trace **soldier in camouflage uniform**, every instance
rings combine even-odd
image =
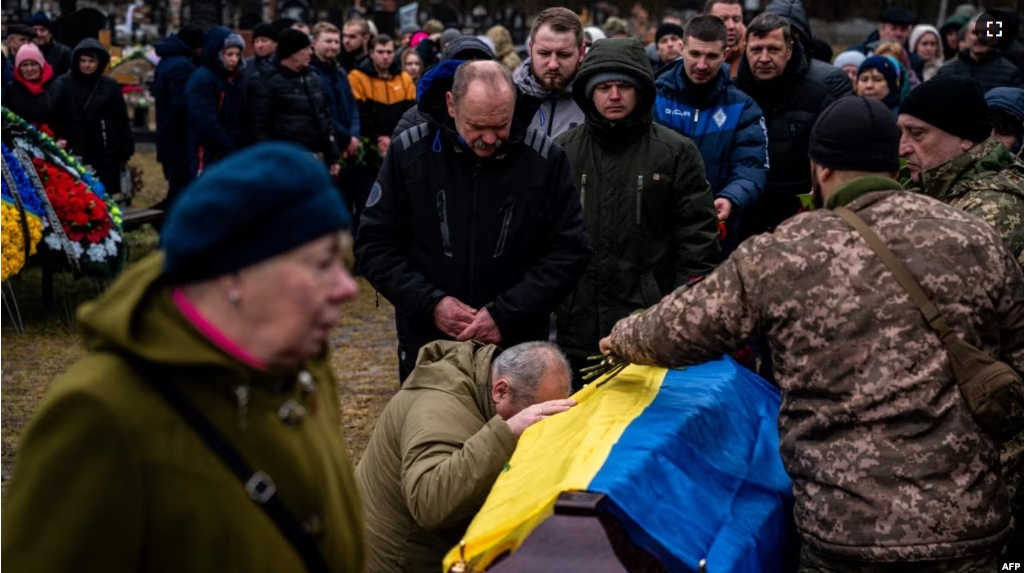
[[[1000,447],[972,418],[953,377],[945,347],[925,321],[916,305],[860,235],[832,210],[845,205],[876,231],[920,284],[960,337],[1022,371],[1023,365],[1023,272],[1000,238],[985,222],[923,195],[905,192],[895,180],[899,134],[881,102],[850,96],[824,110],[812,131],[810,152],[817,195],[826,208],[792,217],[771,233],[751,238],[706,279],[679,289],[646,312],[620,320],[600,347],[634,363],[678,367],[717,359],[757,331],[764,332],[776,362],[782,400],[779,417],[780,455],[794,485],[796,523],[803,539],[801,571],[999,571],[1000,551],[1013,532],[1007,491],[1000,478]]]
[[[971,78],[938,77],[916,88],[901,106],[898,124],[902,131],[900,153],[907,160],[911,176],[907,189],[928,195],[983,219],[993,226],[1021,264],[1025,264],[1023,253],[1023,184],[1023,166],[1002,143],[991,137],[992,129],[982,88]],[[1003,445],[1001,454],[1005,482],[1009,490],[1016,527],[1013,544],[1008,547],[1008,560],[1021,559],[1023,531],[1023,471],[1025,464],[1023,449],[1023,434]]]
[[[1023,202],[1024,167],[1003,144],[992,138],[985,95],[974,79],[960,77],[939,77],[921,85],[908,96],[901,106],[898,124],[902,131],[900,154],[906,159],[911,177],[907,188],[930,196],[984,219],[995,228],[1021,263],[1025,263],[1023,256]]]

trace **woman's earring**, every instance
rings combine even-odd
[[[233,306],[238,306],[241,300],[241,294],[237,291],[233,290],[228,293],[228,302]]]

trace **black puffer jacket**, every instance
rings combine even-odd
[[[595,254],[577,288],[558,309],[558,344],[571,359],[583,365],[587,356],[599,353],[599,339],[610,334],[614,323],[633,312],[653,305],[692,278],[710,273],[719,262],[720,249],[716,237],[718,220],[700,152],[691,140],[664,126],[653,123],[651,111],[656,98],[656,88],[645,49],[636,39],[610,39],[596,42],[585,57],[573,87],[573,97],[586,118],[585,123],[556,137],[556,142],[563,145],[574,172]],[[640,87],[635,111],[625,119],[612,123],[601,116],[586,91],[587,78],[606,73],[629,74]]]
[[[53,39],[52,41],[40,47],[45,59],[50,64],[53,69],[54,77],[59,77],[71,70],[73,60],[71,48]]]
[[[51,94],[52,110],[52,128],[57,136],[67,141],[68,149],[72,154],[81,156],[86,164],[94,168],[108,193],[120,193],[120,170],[134,152],[134,143],[127,110],[119,83],[112,78],[102,75],[110,60],[109,52],[96,40],[88,38],[81,41],[73,51],[72,60],[75,64],[69,73],[55,79]],[[98,59],[97,71],[87,76],[81,73],[77,65],[79,56],[87,52]]]
[[[756,81],[746,58],[742,58],[737,80],[738,86],[758,103],[764,114],[768,138],[769,160],[769,171],[765,189],[756,204],[746,212],[741,235],[745,237],[770,230],[787,218],[797,213],[800,207],[798,195],[809,193],[811,186],[808,152],[810,132],[820,112],[836,99],[827,87],[808,74],[809,64],[801,44],[795,42],[792,55],[783,73],[772,80]]]
[[[474,308],[486,308],[501,332],[503,346],[549,338],[549,315],[576,285],[586,267],[591,252],[569,163],[563,149],[543,134],[515,121],[509,137],[491,157],[481,158],[459,140],[445,103],[445,89],[432,84],[452,77],[458,62],[441,62],[420,80],[424,90],[419,105],[429,120],[394,138],[362,215],[354,249],[361,269],[373,286],[395,306],[402,378],[412,370],[419,348],[430,341],[449,338],[433,325],[434,308],[444,296],[452,296]]]
[[[303,145],[314,152],[323,154],[326,163],[332,164],[338,161],[340,154],[333,133],[333,125],[327,105],[328,101],[318,74],[309,69],[299,72],[295,72],[278,64],[271,58],[261,63],[260,78],[249,83],[248,91],[251,113],[251,129],[255,142],[274,140],[289,141]]]
[[[812,78],[826,86],[835,98],[840,98],[852,94],[852,86],[850,80],[844,72],[828,63],[812,58],[812,47],[814,38],[807,18],[807,14],[800,0],[772,0],[764,11],[774,13],[787,19],[798,33],[801,44],[809,63],[808,75]]]
[[[977,61],[971,57],[970,50],[964,50],[959,53],[956,59],[943,65],[937,72],[937,76],[949,75],[974,78],[986,92],[997,87],[1009,87],[1022,88],[1022,76],[1017,67],[1005,58],[999,50],[994,49]]]

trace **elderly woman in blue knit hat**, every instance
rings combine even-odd
[[[859,96],[878,100],[887,106],[896,121],[900,105],[903,99],[902,88],[904,78],[902,66],[894,59],[888,56],[869,56],[859,67],[854,93]]]
[[[130,268],[105,294],[78,311],[86,355],[54,384],[23,438],[3,505],[2,550],[12,571],[304,571],[360,572],[363,562],[361,510],[340,426],[338,390],[327,352],[330,333],[340,319],[339,306],[358,291],[341,258],[350,218],[325,166],[310,153],[290,144],[270,143],[254,146],[217,164],[184,191],[165,223],[161,250]]]

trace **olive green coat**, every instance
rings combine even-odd
[[[23,436],[2,509],[2,551],[7,571],[34,572],[304,572],[303,561],[273,523],[249,497],[241,483],[138,372],[112,351],[137,358],[167,373],[189,399],[208,418],[254,468],[266,472],[276,483],[279,497],[295,517],[310,527],[327,562],[335,573],[362,571],[363,555],[361,512],[340,424],[336,384],[323,355],[307,365],[318,385],[317,405],[296,386],[298,371],[269,373],[250,368],[213,345],[182,316],[166,288],[157,283],[163,256],[157,253],[132,267],[99,299],[83,306],[79,315],[87,355],[55,382]],[[287,426],[278,418],[278,409],[289,397],[307,405],[307,416],[296,426]],[[237,408],[234,387],[249,385],[250,399],[244,417]]]
[[[436,341],[421,348],[414,371],[382,412],[365,453],[355,471],[366,511],[368,551],[367,573],[439,573],[445,553],[457,544],[515,449],[516,439],[508,425],[497,414],[491,397],[490,366],[496,347],[467,342]]]
[[[557,343],[576,364],[585,356],[599,354],[598,341],[611,332],[614,323],[635,311],[650,307],[690,279],[710,273],[721,260],[717,236],[718,220],[700,152],[691,140],[666,127],[652,123],[651,110],[655,100],[655,85],[644,49],[637,40],[607,39],[595,43],[585,58],[574,84],[574,97],[585,114],[587,122],[555,138],[563,146],[572,167],[594,253],[575,291],[560,305],[557,318]],[[600,115],[585,88],[594,75],[616,73],[631,76],[638,86],[638,99],[634,113],[619,122],[609,122]]]

